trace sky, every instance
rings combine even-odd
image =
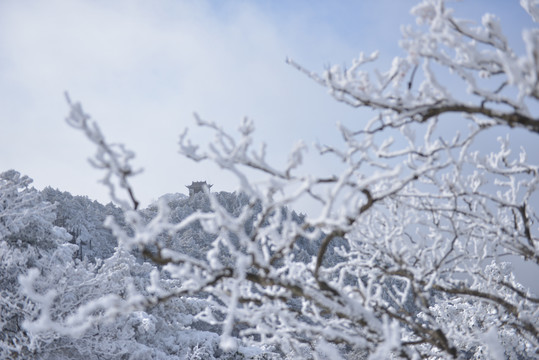
[[[137,154],[135,165],[145,170],[134,180],[137,197],[145,204],[165,193],[184,192],[192,180],[206,180],[214,185],[214,190],[234,191],[237,186],[235,179],[206,164],[196,164],[178,155],[178,137],[186,127],[191,127],[194,138],[203,143],[210,141],[207,134],[196,133],[193,111],[233,132],[245,116],[252,118],[275,160],[284,164],[289,151],[297,140],[323,141],[326,133],[336,133],[335,124],[340,118],[354,118],[354,112],[330,98],[324,89],[285,63],[287,56],[315,71],[321,71],[330,64],[348,62],[364,48],[369,52],[377,49],[377,40],[360,28],[355,34],[344,27],[343,20],[352,28],[357,21],[364,22],[392,47],[399,32],[398,25],[388,30],[385,23],[375,21],[366,12],[379,13],[384,9],[375,2],[353,8],[358,16],[352,16],[348,8],[326,2],[289,2],[154,1],[0,1],[0,168],[13,168],[33,178],[37,189],[49,185],[76,194],[108,202],[107,190],[97,182],[101,175],[85,161],[96,151],[82,135],[66,125],[64,119],[69,111],[63,94],[67,90],[74,101],[81,101],[86,111],[98,122],[108,141],[123,143]],[[396,10],[392,15],[397,19],[402,14]]]
[[[334,101],[324,89],[285,62],[287,56],[311,71],[320,72],[332,64],[347,65],[362,52],[380,51],[380,68],[385,69],[394,57],[403,54],[398,45],[401,25],[415,23],[409,12],[416,0],[272,1],[163,0],[149,1],[64,0],[34,1],[0,0],[0,171],[14,169],[33,178],[35,187],[41,189],[48,185],[105,203],[109,201],[107,191],[98,181],[104,175],[87,163],[96,150],[82,134],[69,127],[64,120],[69,111],[64,95],[67,90],[72,100],[82,102],[84,108],[98,123],[109,142],[122,143],[137,154],[133,165],[144,170],[133,182],[136,196],[144,207],[165,193],[186,193],[191,181],[205,180],[214,185],[212,191],[235,191],[239,184],[234,177],[209,164],[192,162],[178,154],[178,136],[188,127],[193,140],[203,145],[213,138],[195,127],[193,112],[233,132],[245,116],[253,119],[257,129],[255,141],[267,143],[269,159],[276,167],[286,164],[288,153],[298,139],[303,139],[314,155],[313,143],[335,143],[340,137],[335,125],[338,121],[351,126],[365,120],[366,113]],[[478,21],[483,13],[492,12],[498,15],[516,51],[522,54],[521,30],[534,25],[516,0],[468,0],[461,2],[449,2],[459,16]],[[331,164],[316,163],[322,170]]]
[[[234,132],[244,117],[253,119],[257,128],[256,139],[267,143],[270,159],[277,165],[286,163],[288,152],[300,138],[310,147],[314,142],[332,143],[340,136],[335,127],[336,122],[352,124],[362,120],[362,112],[333,100],[324,89],[284,62],[288,56],[309,70],[320,72],[332,64],[348,65],[360,52],[380,51],[382,69],[397,55],[403,55],[398,46],[401,25],[415,22],[408,10],[417,2],[412,0],[316,1],[185,1],[179,0],[135,1],[75,0],[28,1],[0,0],[0,170],[15,169],[33,178],[35,186],[41,189],[47,185],[104,202],[109,200],[107,190],[97,181],[103,176],[86,161],[96,151],[82,134],[69,127],[64,120],[68,112],[64,92],[83,104],[84,109],[97,121],[109,142],[123,143],[138,155],[133,165],[144,170],[134,181],[136,195],[144,206],[165,193],[186,192],[185,186],[196,180],[207,180],[218,191],[235,191],[238,185],[236,179],[208,164],[193,163],[178,154],[178,137],[186,127],[190,128],[193,139],[203,144],[211,141],[209,134],[196,130],[193,112]],[[466,1],[463,15],[479,17],[487,10],[502,15],[502,20],[513,37],[519,37],[522,25],[531,23],[522,9],[508,1]]]

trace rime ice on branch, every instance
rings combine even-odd
[[[208,191],[211,212],[196,211],[177,222],[171,221],[169,206],[161,200],[151,221],[145,223],[129,203],[121,200],[130,232],[108,221],[123,250],[137,249],[156,264],[147,293],[125,292],[125,302],[149,307],[187,296],[205,297],[209,305],[196,314],[196,319],[221,328],[221,347],[229,352],[244,345],[271,346],[281,356],[341,356],[355,358],[492,358],[501,354],[508,358],[537,358],[539,346],[539,298],[517,283],[505,259],[517,259],[539,267],[539,231],[536,205],[539,166],[528,161],[525,148],[516,151],[510,140],[512,127],[524,128],[530,137],[539,134],[539,122],[530,105],[539,99],[539,30],[525,30],[526,54],[517,55],[508,42],[496,17],[487,13],[479,26],[455,17],[443,0],[425,0],[412,9],[419,27],[404,27],[401,45],[408,55],[394,60],[388,72],[364,71],[365,64],[375,62],[378,55],[360,56],[349,69],[334,67],[319,77],[288,61],[327,88],[338,101],[378,111],[376,118],[350,128],[340,125],[341,145],[319,147],[321,157],[331,157],[342,165],[342,171],[319,177],[305,172],[301,166],[306,147],[301,141],[291,152],[286,168],[280,169],[267,162],[265,144],[253,150],[254,124],[246,118],[235,135],[196,115],[197,124],[216,134],[206,150],[190,142],[185,131],[180,138],[180,153],[195,161],[211,161],[235,176],[248,202],[234,215]],[[108,171],[104,181],[116,197],[109,179],[114,178],[133,195],[126,179],[133,173],[127,163],[132,153],[112,151],[95,125],[90,125],[79,105],[72,105],[71,124],[80,129],[98,146],[97,164]],[[163,240],[195,225],[214,238],[204,260],[173,249]],[[299,198],[309,198],[320,204],[320,211],[297,222],[288,210]],[[433,65],[449,70],[465,84],[463,91],[444,86]],[[537,1],[522,1],[524,8],[537,18]],[[246,171],[255,171],[266,177],[263,182],[251,183]],[[497,139],[487,136],[500,127],[507,129],[507,137]],[[467,124],[455,130],[443,123],[455,119]],[[173,278],[175,286],[160,286]],[[130,308],[118,307],[116,312],[128,312]],[[489,144],[477,145],[479,136]],[[466,90],[469,97],[459,97]]]

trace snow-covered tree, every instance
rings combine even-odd
[[[107,216],[112,216],[119,221],[121,220],[121,210],[111,204],[104,206],[96,201],[91,201],[86,197],[76,196],[47,187],[41,193],[44,199],[49,202],[55,204],[56,208],[56,218],[54,222],[55,225],[66,229],[73,237],[71,242],[78,245],[79,249],[76,254],[81,260],[88,256],[91,261],[97,258],[102,259],[108,258],[112,255],[117,244],[115,239],[109,229],[107,229],[102,225]]]
[[[505,258],[516,259],[539,267],[539,233],[537,211],[538,164],[529,163],[524,146],[516,150],[511,141],[517,127],[531,137],[539,134],[539,118],[535,111],[539,97],[539,29],[524,31],[525,53],[519,55],[511,48],[495,15],[485,14],[480,25],[457,18],[443,0],[424,0],[412,9],[419,27],[405,27],[401,44],[407,56],[395,58],[388,71],[366,70],[376,64],[377,54],[357,58],[349,68],[334,67],[320,75],[311,73],[290,59],[290,63],[327,88],[336,99],[354,107],[367,107],[377,115],[351,128],[338,125],[343,140],[341,146],[319,146],[320,155],[342,163],[342,172],[316,175],[301,168],[305,147],[302,143],[291,151],[287,167],[280,169],[267,163],[265,146],[253,150],[254,123],[245,119],[236,136],[197,116],[197,124],[216,133],[208,152],[191,143],[184,132],[179,143],[182,154],[196,161],[211,161],[235,175],[246,200],[237,208],[225,207],[214,193],[205,193],[209,208],[193,206],[193,212],[172,215],[166,200],[160,201],[149,221],[140,210],[129,178],[136,173],[130,163],[134,155],[122,146],[111,145],[78,103],[72,103],[68,123],[83,132],[99,149],[92,163],[106,172],[104,179],[113,199],[123,208],[127,229],[110,218],[107,223],[124,251],[138,250],[156,264],[146,289],[130,288],[110,302],[110,294],[80,305],[92,325],[97,320],[88,309],[102,309],[101,318],[129,315],[176,299],[203,298],[207,305],[196,313],[194,319],[220,328],[220,348],[228,352],[248,346],[266,347],[281,357],[346,358],[531,358],[539,356],[539,298],[515,282]],[[211,240],[204,259],[173,247],[168,241],[197,223],[204,232],[203,241]],[[40,307],[39,330],[70,331],[69,319],[46,317],[51,302],[44,294],[30,298]],[[287,209],[304,197],[319,203],[319,210],[298,221]],[[538,1],[520,1],[535,21],[539,20]],[[267,179],[252,184],[245,172],[255,170]],[[31,276],[23,282],[25,291],[34,296]],[[37,329],[31,321],[26,328]]]
[[[220,347],[217,331],[194,317],[208,306],[207,300],[199,296],[176,298],[143,310],[139,303],[151,292],[152,277],[157,270],[156,265],[141,261],[140,254],[132,254],[119,247],[110,253],[112,234],[101,227],[104,215],[108,213],[113,219],[119,209],[112,205],[105,207],[84,197],[77,197],[48,188],[40,192],[29,186],[33,180],[13,170],[0,174],[0,217],[3,227],[0,243],[0,358],[49,359],[175,359],[237,359],[254,358],[264,352],[259,348],[243,348],[236,351],[224,352]],[[84,226],[94,247],[80,260],[81,243],[73,244],[73,227]],[[180,286],[178,280],[168,278],[157,281],[161,293]],[[170,204],[174,208],[188,208],[208,201],[200,196],[197,202],[186,200]],[[192,255],[200,258],[201,247],[189,239],[187,249]],[[140,214],[149,219],[154,213],[151,207]],[[207,235],[207,243],[211,244],[212,238]]]
[[[31,268],[37,267],[47,270],[52,260],[48,255],[62,251],[60,245],[71,238],[65,230],[54,226],[53,222],[55,218],[54,207],[51,203],[44,201],[40,193],[30,186],[32,179],[13,170],[0,173],[0,358],[9,358],[17,356],[27,356],[34,348],[32,337],[23,328],[23,321],[34,317],[39,311],[19,289],[18,278]]]

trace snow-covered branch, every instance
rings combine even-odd
[[[355,107],[368,107],[381,112],[382,116],[379,121],[385,126],[401,126],[408,122],[425,122],[440,115],[457,113],[481,116],[499,124],[523,128],[539,133],[539,119],[530,112],[529,105],[539,99],[539,29],[526,30],[523,35],[527,53],[518,56],[511,47],[503,33],[499,19],[491,14],[483,15],[481,26],[472,26],[470,21],[455,18],[452,9],[448,8],[443,0],[424,0],[412,9],[418,24],[426,27],[427,31],[409,26],[403,27],[403,38],[399,44],[408,53],[406,57],[396,57],[388,71],[371,74],[363,68],[365,64],[376,60],[377,54],[366,57],[361,55],[348,70],[338,66],[332,67],[321,76],[312,73],[290,60],[291,64],[321,84],[328,87],[335,98]],[[443,84],[449,76],[433,71],[433,64],[444,69],[461,80],[464,89],[455,92]],[[537,3],[522,0],[522,5],[535,19],[537,12]],[[460,92],[470,94],[470,98],[460,98],[455,95]]]
[[[84,112],[80,103],[72,103],[66,92],[66,98],[71,110],[69,115],[66,119],[67,123],[74,128],[83,132],[88,139],[97,146],[97,151],[94,158],[89,159],[91,165],[98,169],[106,170],[106,174],[101,181],[104,185],[108,187],[111,199],[119,204],[122,208],[127,209],[133,208],[136,210],[139,204],[135,197],[132,187],[128,179],[133,176],[141,172],[141,170],[133,170],[130,162],[135,156],[133,152],[126,149],[124,145],[120,144],[113,144],[106,142],[105,138],[96,122],[92,120],[90,116]],[[122,199],[116,195],[116,187],[113,182],[113,179],[118,180],[120,187],[128,193],[129,200]]]

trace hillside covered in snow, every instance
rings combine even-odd
[[[19,354],[26,358],[45,359],[253,359],[280,358],[284,356],[281,350],[272,346],[265,347],[239,346],[235,351],[225,352],[218,347],[221,327],[209,317],[223,318],[223,312],[207,303],[204,293],[186,294],[129,314],[113,314],[110,321],[96,321],[89,326],[81,321],[80,316],[92,316],[94,311],[90,309],[86,314],[77,314],[79,306],[105,295],[128,289],[146,294],[156,291],[150,277],[160,266],[136,249],[130,252],[120,249],[112,230],[103,224],[109,217],[126,232],[132,231],[123,221],[121,210],[112,203],[104,205],[85,197],[77,196],[49,187],[40,192],[31,187],[32,180],[13,170],[0,174],[0,287],[1,292],[0,357],[9,358]],[[216,235],[205,231],[200,222],[196,221],[173,236],[160,234],[158,240],[164,246],[201,261],[207,261]],[[197,193],[190,197],[182,194],[167,194],[158,199],[168,205],[170,222],[177,224],[196,212],[211,212],[210,201],[205,193]],[[248,198],[243,194],[220,192],[211,195],[233,216],[240,216],[243,208],[248,205]],[[297,261],[308,262],[315,256],[320,241],[311,242],[302,238],[297,240],[294,250]],[[41,331],[40,326],[49,320],[70,318],[71,329],[57,327],[55,333]],[[39,319],[42,313],[33,300],[43,294],[48,294],[48,305],[52,319]],[[138,212],[148,224],[157,214],[157,202]],[[289,216],[298,224],[302,224],[303,216],[282,208],[283,216]],[[169,276],[163,288],[182,287],[173,277]],[[245,221],[246,232],[250,232],[255,216]],[[232,264],[224,251],[219,256],[223,264]],[[326,262],[331,262],[335,254],[332,247]],[[31,292],[24,285],[31,281],[33,285]],[[242,328],[242,324],[236,324],[235,335]],[[299,304],[290,304],[299,310]]]

